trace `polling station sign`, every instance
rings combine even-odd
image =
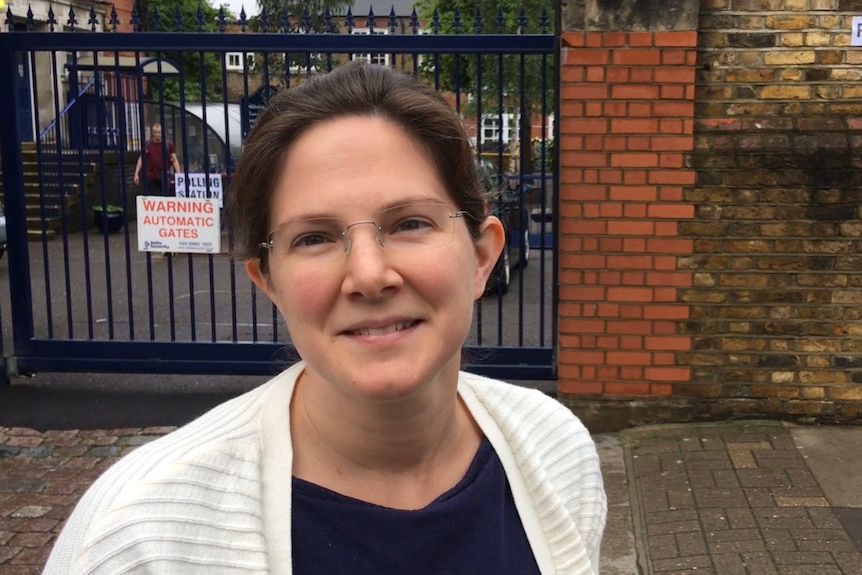
[[[223,182],[221,174],[213,173],[176,173],[174,176],[175,197],[186,198],[213,198],[218,200],[218,206],[223,208]]]
[[[219,253],[221,248],[220,213],[218,200],[214,198],[176,198],[157,196],[137,196],[137,234],[139,251],[198,253]]]

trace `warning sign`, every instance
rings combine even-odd
[[[176,198],[153,196],[137,196],[137,219],[138,251],[201,253],[220,253],[220,215],[218,199]]]

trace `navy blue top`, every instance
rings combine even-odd
[[[474,574],[478,573],[523,575],[538,574],[539,570],[522,525],[500,459],[486,438],[476,454],[464,478],[454,487],[420,510],[396,510],[357,500],[297,478],[293,478],[292,542],[293,572],[298,574],[413,575]]]

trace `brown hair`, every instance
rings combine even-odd
[[[440,94],[417,78],[382,66],[353,62],[342,65],[331,72],[313,77],[303,84],[277,94],[261,114],[246,141],[228,192],[225,217],[233,239],[233,256],[242,260],[262,257],[261,270],[267,272],[265,253],[258,245],[265,241],[268,233],[270,202],[275,184],[282,168],[284,155],[300,135],[320,122],[344,116],[377,116],[394,122],[419,142],[438,171],[458,209],[468,212],[472,217],[464,219],[475,239],[479,234],[479,224],[485,217],[485,205],[474,154],[460,118]]]

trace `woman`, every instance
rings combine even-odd
[[[440,96],[416,79],[385,68],[351,63],[277,96],[259,118],[235,172],[227,210],[238,258],[245,260],[249,278],[270,297],[283,315],[301,361],[259,388],[226,403],[188,425],[133,452],[102,477],[83,498],[58,541],[45,572],[52,573],[186,572],[355,573],[596,573],[606,506],[596,451],[587,431],[567,409],[538,392],[460,372],[461,349],[470,327],[474,300],[480,297],[504,242],[501,221],[486,214],[468,139],[458,117]]]

